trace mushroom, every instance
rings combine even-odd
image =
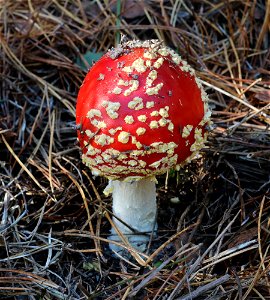
[[[207,104],[208,98],[193,70],[179,55],[159,41],[155,40],[141,41],[135,40],[121,43],[117,48],[109,50],[100,60],[93,65],[83,82],[78,95],[76,110],[76,123],[78,127],[78,138],[82,153],[82,160],[92,170],[93,174],[107,177],[110,181],[104,192],[112,192],[113,204],[114,223],[133,247],[143,251],[148,243],[150,234],[156,231],[156,213],[157,209],[156,198],[156,176],[164,173],[173,168],[178,169],[195,157],[203,146],[207,136],[206,128],[210,121],[210,111]],[[122,240],[112,228],[110,239],[116,241]],[[111,243],[110,248],[117,251],[121,249]]]

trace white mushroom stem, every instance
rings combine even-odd
[[[155,178],[151,178],[147,178],[132,182],[127,182],[115,180],[110,182],[106,189],[107,191],[112,191],[113,201],[113,212],[115,216],[112,220],[117,227],[125,236],[133,247],[144,252],[151,234],[156,228],[156,213],[157,209],[156,198],[156,193]],[[112,227],[110,239],[116,241],[121,241],[121,239]],[[110,244],[110,248],[118,252],[123,250],[113,244]]]

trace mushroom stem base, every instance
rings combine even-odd
[[[157,229],[156,222],[156,214],[157,210],[156,197],[156,193],[155,178],[146,178],[133,182],[127,182],[115,180],[110,182],[109,184],[112,189],[113,203],[113,212],[114,214],[113,221],[116,227],[121,231],[132,247],[133,247],[141,251],[145,250],[148,242],[153,231]],[[121,242],[121,238],[117,233],[113,227],[111,233],[110,240]],[[109,244],[111,249],[117,252],[121,252],[123,249],[113,244]]]

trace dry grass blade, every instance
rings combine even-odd
[[[46,189],[40,185],[39,181],[37,180],[25,166],[19,158],[14,152],[10,145],[8,143],[4,136],[5,135],[2,135],[2,139],[5,145],[11,154],[16,160],[20,165],[22,168],[29,176],[34,182],[42,191],[48,195],[49,195]]]
[[[178,298],[175,299],[180,300],[191,300],[210,290],[225,283],[230,279],[230,275],[227,274],[223,276],[215,280],[214,280],[210,283],[209,283],[197,288],[196,290],[192,292],[188,295]]]

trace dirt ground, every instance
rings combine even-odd
[[[0,299],[171,299],[270,299],[270,119],[270,1],[146,0],[137,1],[35,0],[0,0],[0,219]],[[128,257],[120,258],[112,255],[107,239],[111,225],[111,198],[102,194],[107,182],[106,178],[95,177],[81,161],[81,152],[76,140],[75,113],[77,93],[88,68],[104,53],[119,42],[121,32],[131,39],[159,39],[180,54],[195,70],[209,96],[213,124],[205,147],[198,158],[178,171],[171,171],[158,177],[158,235],[153,238],[145,255],[140,257],[135,251]],[[177,197],[179,202],[170,200]]]

